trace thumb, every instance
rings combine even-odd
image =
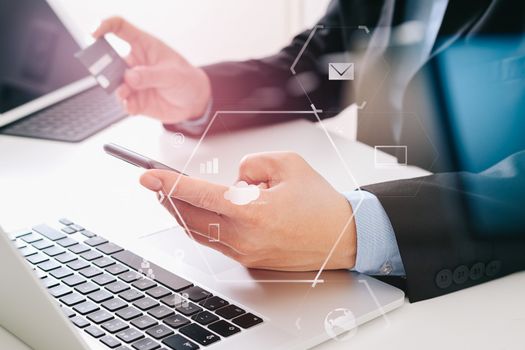
[[[140,90],[151,88],[160,88],[173,86],[177,80],[177,76],[176,71],[173,67],[157,65],[158,66],[137,66],[125,71],[124,81],[133,89]]]

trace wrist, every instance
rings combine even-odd
[[[194,103],[195,108],[190,114],[189,120],[193,120],[198,119],[205,115],[209,108],[211,100],[211,84],[208,76],[202,68],[195,67],[196,71],[195,75],[197,83],[197,92]]]

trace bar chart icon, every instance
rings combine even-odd
[[[209,160],[203,163],[200,163],[200,174],[218,174],[219,172],[219,162],[218,158],[214,158],[211,160]]]

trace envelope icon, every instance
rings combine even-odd
[[[344,62],[346,63],[329,63],[328,69],[329,77],[328,75],[329,80],[354,80],[354,63],[350,63]]]

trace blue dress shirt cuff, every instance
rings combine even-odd
[[[356,263],[353,270],[370,275],[406,275],[399,251],[393,228],[387,214],[376,196],[369,192],[361,190],[343,193],[352,207],[356,226],[357,236],[357,246]]]

